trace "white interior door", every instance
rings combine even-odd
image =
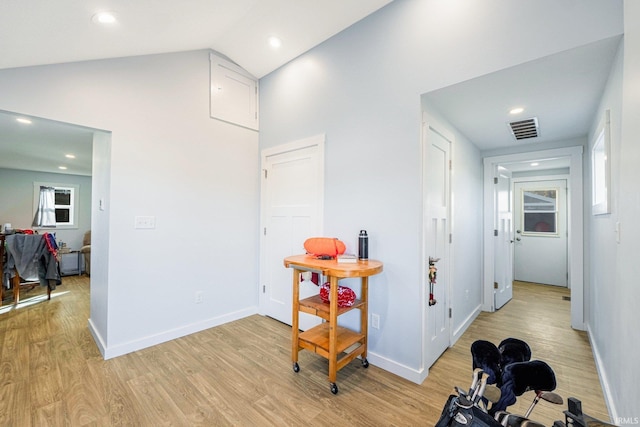
[[[516,182],[514,186],[515,200],[516,227],[514,255],[515,263],[515,280],[567,287],[568,278],[567,249],[567,182],[565,178],[558,180],[549,180]]]
[[[292,321],[292,269],[284,267],[283,259],[288,256],[304,253],[303,243],[307,238],[322,235],[323,163],[324,137],[316,137],[263,152],[262,215],[261,297],[260,302],[262,313],[290,325]],[[319,323],[320,318],[300,312],[300,329],[305,330]],[[318,293],[320,288],[309,281],[300,284],[300,297],[304,298]]]
[[[495,235],[494,282],[494,306],[496,310],[500,308],[505,304],[512,299],[513,291],[512,285],[513,281],[513,224],[512,201],[512,189],[511,176],[510,172],[505,170],[496,174],[495,184],[496,222],[497,235]]]
[[[425,300],[425,305],[427,312],[425,329],[426,333],[425,365],[430,367],[450,345],[449,283],[450,203],[450,140],[431,126],[425,124],[423,131],[423,151],[424,155],[423,164],[424,233],[423,237],[425,254],[425,267],[423,277],[426,299],[428,299],[430,289],[428,271],[428,257],[440,258],[436,264],[437,272],[436,283],[433,287],[433,293],[436,301],[436,305],[429,305]]]

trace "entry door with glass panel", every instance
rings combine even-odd
[[[566,180],[516,182],[514,187],[516,227],[514,254],[514,280],[567,287],[568,280],[567,255],[567,219],[566,196]]]

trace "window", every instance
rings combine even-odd
[[[598,126],[592,148],[592,211],[593,215],[609,214],[611,211],[610,201],[611,195],[610,184],[611,186],[610,171],[610,152],[611,148],[610,131],[610,111],[606,110]]]
[[[73,188],[55,188],[55,210],[56,224],[59,225],[63,224],[66,225],[73,225],[73,220],[74,206],[73,202],[74,190]]]
[[[557,207],[558,189],[543,189],[541,190],[524,190],[522,199],[523,207],[523,222],[524,226],[523,233],[540,235],[553,235],[557,234]]]
[[[41,186],[53,187],[55,190],[55,214],[56,228],[78,228],[79,185],[51,183],[34,182],[34,215],[38,208],[40,187]]]

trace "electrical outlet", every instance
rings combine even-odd
[[[371,314],[371,327],[375,329],[379,329],[380,327],[380,318],[378,314]]]
[[[197,304],[201,304],[203,301],[203,292],[201,291],[197,291],[195,294],[195,303]]]

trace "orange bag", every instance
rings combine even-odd
[[[312,238],[308,238],[304,243],[304,247],[307,253],[316,256],[329,256],[334,257],[345,252],[346,248],[344,243],[336,238],[320,237],[314,237]]]

